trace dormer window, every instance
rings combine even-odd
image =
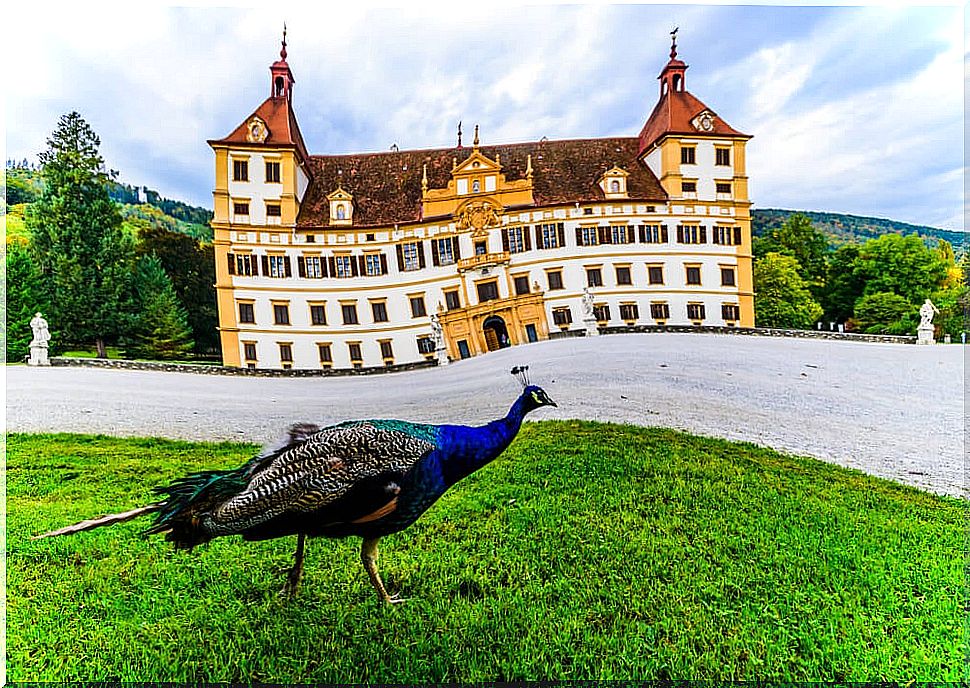
[[[607,199],[613,199],[628,198],[627,183],[627,179],[630,174],[621,168],[614,166],[603,174],[599,181],[599,185]]]
[[[338,186],[338,188],[327,196],[330,206],[330,225],[351,225],[353,216],[354,207],[352,194]]]

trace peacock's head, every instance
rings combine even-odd
[[[524,388],[521,397],[525,403],[525,411],[528,412],[544,406],[552,406],[557,407],[557,405],[542,388],[535,385],[530,384],[528,378],[528,366],[517,366],[511,369],[511,374],[517,378]]]

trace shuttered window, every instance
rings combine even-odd
[[[670,316],[669,313],[669,305],[666,303],[651,303],[650,307],[651,317],[655,320],[668,320]]]
[[[639,243],[649,243],[653,244],[660,243],[667,243],[668,239],[667,229],[666,225],[640,225],[638,229],[639,231]]]
[[[421,269],[425,267],[425,259],[423,247],[423,242],[410,242],[402,244],[398,244],[396,248],[397,252],[399,271],[411,271]]]
[[[563,223],[544,223],[535,226],[535,243],[537,248],[544,249],[551,249],[565,247],[565,235]]]
[[[687,316],[689,320],[696,321],[703,320],[705,317],[705,308],[704,304],[694,303],[689,303],[687,306]]]
[[[638,304],[634,303],[630,304],[620,304],[620,319],[627,321],[636,321],[639,317],[639,313]]]

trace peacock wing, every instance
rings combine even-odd
[[[244,489],[220,504],[204,517],[204,526],[214,534],[238,533],[255,527],[286,514],[311,513],[338,500],[355,486],[389,474],[403,475],[423,457],[436,448],[433,426],[422,426],[392,421],[363,421],[346,423],[326,428],[305,436],[270,455],[262,458]]]

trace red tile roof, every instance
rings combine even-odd
[[[314,178],[304,197],[297,223],[300,227],[320,227],[329,223],[329,205],[326,196],[337,188],[338,184],[354,196],[354,226],[385,226],[422,221],[422,174],[426,164],[429,188],[445,188],[450,180],[454,158],[460,163],[471,154],[472,148],[453,148],[310,157],[310,167]],[[532,155],[534,207],[580,202],[602,201],[605,197],[597,182],[604,172],[616,165],[631,173],[626,182],[630,200],[664,203],[668,198],[653,173],[637,159],[639,141],[634,137],[613,138],[545,141],[480,147],[480,153],[494,160],[497,154],[507,181],[525,178],[528,155]]]
[[[244,144],[248,146],[256,146],[261,145],[278,147],[285,146],[294,146],[304,160],[310,159],[293,110],[288,99],[281,97],[270,97],[265,101],[232,132],[226,138],[215,140],[210,140],[208,144]],[[254,116],[259,116],[266,124],[268,135],[263,144],[251,143],[247,141],[248,123]]]
[[[685,90],[679,91],[671,89],[661,97],[645,124],[639,135],[639,154],[641,155],[666,134],[701,136],[734,137],[752,138],[734,129],[697,98]],[[706,110],[711,111],[714,116],[714,128],[709,132],[698,131],[691,123],[692,118]]]

